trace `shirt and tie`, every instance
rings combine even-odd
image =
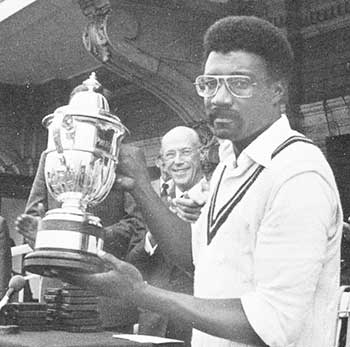
[[[169,184],[167,182],[163,182],[160,189],[160,195],[161,199],[166,201],[168,199],[169,193],[168,194]]]

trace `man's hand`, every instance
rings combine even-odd
[[[202,179],[200,182],[193,187],[181,197],[173,199],[172,202],[171,210],[179,216],[179,217],[187,222],[193,223],[197,221],[201,213],[201,209],[205,204],[208,198],[209,190],[209,184],[206,179]]]
[[[65,281],[93,291],[98,295],[105,296],[113,298],[118,297],[131,301],[133,301],[136,296],[141,294],[142,290],[147,284],[143,281],[142,276],[138,270],[132,265],[116,258],[110,254],[100,250],[98,255],[103,262],[107,271],[102,273],[92,274],[71,273],[63,272],[58,273],[58,277],[62,278]]]
[[[38,210],[39,216],[34,216],[27,214],[22,214],[18,216],[15,222],[15,230],[22,235],[31,248],[34,249],[35,241],[38,229],[38,225],[41,220],[45,214],[44,204],[40,203],[38,205]]]
[[[117,169],[118,178],[117,179],[117,183],[121,185],[125,190],[130,191],[134,189],[150,182],[150,179],[143,151],[136,147],[128,145],[122,145],[119,154],[119,161]]]
[[[195,201],[192,199],[186,196],[182,197],[173,199],[171,208],[173,212],[177,214],[180,218],[187,222],[194,223],[199,217],[201,212],[201,208],[202,208],[204,204],[200,204]]]
[[[35,240],[38,228],[39,217],[35,217],[31,215],[25,214],[20,214],[22,215],[18,216],[15,222],[15,230],[22,235],[31,248],[34,248]]]

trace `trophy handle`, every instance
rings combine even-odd
[[[67,136],[72,140],[74,140],[75,134],[75,125],[74,120],[72,115],[61,112],[55,112],[52,123],[52,127],[53,139],[58,155],[62,165],[66,166],[66,160],[64,155],[64,151],[62,143],[62,129],[65,129]]]

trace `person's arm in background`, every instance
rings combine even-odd
[[[47,193],[48,195],[45,179],[44,169],[45,165],[45,160],[46,156],[44,152],[41,155],[39,163],[35,177],[32,186],[26,205],[24,213],[36,217],[40,217],[40,212],[39,214],[38,207],[39,203],[43,204],[45,210],[49,209],[48,208],[48,202]]]
[[[124,207],[124,214],[118,222],[104,228],[105,230],[104,250],[114,255],[120,259],[126,259],[128,262],[128,255],[132,249],[143,241],[146,231],[146,227],[142,217],[141,213],[132,197],[129,193],[125,192],[124,193],[120,192]]]
[[[40,158],[37,170],[32,186],[26,205],[24,213],[29,215],[38,217],[43,218],[42,212],[51,209],[60,207],[61,204],[54,199],[50,194],[47,189],[45,178],[45,164],[46,154],[47,153],[43,152]]]
[[[0,217],[0,299],[5,295],[8,284],[11,277],[12,263],[11,249],[10,245],[9,230],[6,221],[3,217]]]
[[[145,249],[145,239],[148,229],[143,219],[140,209],[131,195],[127,192],[123,192],[117,189],[117,193],[123,201],[124,210],[124,214],[118,222],[104,228],[105,229],[104,250],[112,254],[118,258],[126,261],[137,267],[146,280],[148,278],[149,272],[153,267],[153,263],[158,260],[159,247],[158,249],[152,257]]]
[[[33,183],[26,205],[25,209],[24,214],[18,216],[15,223],[16,231],[22,235],[33,249],[35,241],[38,225],[38,221],[43,217],[44,213],[48,210],[49,200],[50,198],[50,208],[55,207],[59,207],[59,203],[54,201],[54,198],[48,197],[48,193],[45,180],[44,168],[45,166],[45,160],[46,156],[44,152],[41,155],[38,167]]]
[[[125,260],[126,261],[134,265],[142,274],[145,280],[149,280],[149,277],[153,270],[157,268],[159,262],[164,262],[164,256],[160,250],[156,242],[152,243],[151,239],[152,235],[149,230],[144,220],[140,209],[133,198],[129,193],[125,193],[126,199],[126,206],[128,206],[128,213],[132,220],[135,228],[135,233],[131,240]]]
[[[156,269],[160,266],[156,264],[158,264],[165,261],[166,256],[162,253],[160,248],[156,244],[154,251],[150,253],[148,248],[145,246],[146,242],[146,235],[143,239],[131,247],[131,248],[125,260],[136,267],[142,274],[146,281],[150,280],[150,275],[152,274],[152,270]]]

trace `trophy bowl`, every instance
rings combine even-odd
[[[28,254],[24,260],[24,270],[50,277],[56,276],[58,271],[63,271],[67,270],[91,273],[104,270],[101,262],[96,253],[103,248],[104,232],[100,219],[86,211],[87,207],[100,203],[109,193],[114,182],[120,144],[126,134],[127,130],[118,117],[110,113],[108,103],[104,96],[96,91],[102,87],[96,79],[95,73],[92,73],[88,80],[84,81],[79,91],[72,95],[68,105],[60,107],[43,119],[43,124],[48,130],[48,145],[46,150],[45,171],[45,179],[48,191],[56,200],[62,204],[60,208],[49,210],[39,224],[34,251]]]

